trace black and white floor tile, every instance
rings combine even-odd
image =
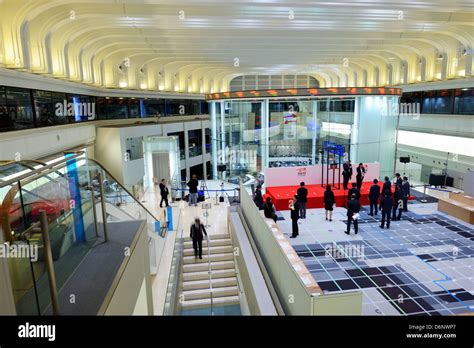
[[[326,221],[323,209],[312,209],[307,212],[307,219],[299,221],[300,236],[290,240],[293,246],[324,292],[334,292],[359,290],[363,292],[363,315],[449,315],[474,312],[474,226],[440,212],[436,208],[436,203],[414,203],[409,205],[409,212],[403,214],[401,221],[392,221],[390,229],[380,229],[380,215],[373,217],[368,215],[366,209],[362,211],[357,236],[351,229],[351,235],[345,235],[346,210],[342,208],[335,208],[332,222]],[[281,211],[281,215],[284,219],[277,222],[281,229],[289,235],[291,231],[291,223],[288,211]]]

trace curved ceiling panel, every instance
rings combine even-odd
[[[2,0],[0,4],[0,66],[46,75],[100,87],[196,93],[228,92],[230,82],[235,76],[254,75],[308,74],[318,79],[320,86],[332,87],[392,85],[450,79],[472,76],[474,32],[472,19],[474,11],[471,1],[419,0],[397,0],[386,2],[372,0],[342,1],[292,1],[272,0],[257,2],[249,0],[240,1],[148,0]]]

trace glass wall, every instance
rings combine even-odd
[[[188,131],[188,140],[189,148],[188,146],[189,157],[194,157],[202,155],[202,133],[201,129],[196,129],[198,130],[192,130]]]
[[[139,118],[163,116],[205,115],[208,111],[208,103],[202,100],[180,99],[121,98],[103,97],[97,97],[39,90],[34,90],[12,87],[0,86],[0,132],[51,126],[96,120],[116,119]]]
[[[38,127],[43,127],[69,123],[68,122],[67,111],[64,107],[65,98],[64,94],[54,92],[46,91],[37,91],[39,90],[33,92],[33,96],[34,104],[36,115],[36,123]]]
[[[449,89],[443,90],[421,91],[403,93],[400,103],[419,104],[422,114],[465,114],[474,115],[474,88],[464,88],[462,89]]]
[[[179,155],[180,160],[185,160],[185,139],[184,132],[182,131],[178,132],[175,132],[166,134],[169,136],[174,136],[178,138],[178,143],[179,151],[180,157]]]
[[[216,139],[213,144],[213,172],[223,179],[232,180],[239,177],[245,180],[259,177],[267,167],[290,167],[332,163],[340,165],[347,159],[368,163],[381,162],[381,172],[393,171],[397,117],[383,117],[383,110],[387,110],[391,102],[397,103],[399,98],[384,96],[372,97],[336,96],[334,97],[319,97],[269,98],[258,100],[228,100],[211,102],[211,122]],[[384,148],[382,152],[371,151],[376,147]],[[384,127],[382,132],[379,127]]]
[[[6,87],[5,90],[6,94],[6,98],[7,116],[9,120],[8,125],[6,130],[17,130],[31,128],[35,126],[33,114],[33,109],[31,101],[31,94],[30,90],[27,90],[18,88]]]
[[[474,115],[474,89],[464,89],[460,90],[456,90],[455,93],[455,113],[458,114],[465,114]]]
[[[312,157],[313,138],[316,131],[314,120],[314,106],[313,101],[299,100],[291,101],[269,101],[269,167],[301,165],[313,164]]]

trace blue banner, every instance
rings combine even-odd
[[[324,141],[323,144],[323,148],[330,153],[341,156],[344,156],[345,149],[344,145],[339,145],[335,143],[328,141]]]

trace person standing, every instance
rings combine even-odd
[[[391,191],[387,190],[386,190],[384,191],[383,192],[383,197],[381,201],[381,210],[382,218],[380,227],[384,229],[385,220],[387,224],[387,229],[389,229],[390,225],[390,218],[393,202],[391,195]]]
[[[255,205],[260,209],[258,210],[263,210],[264,208],[264,201],[261,190],[261,186],[259,185],[258,185],[255,191],[254,201]]]
[[[403,199],[402,197],[403,203],[403,210],[404,212],[408,212],[407,206],[410,195],[410,184],[407,177],[405,176],[404,175],[402,185]]]
[[[160,208],[162,208],[162,205],[164,201],[166,205],[167,208],[169,206],[168,201],[168,197],[169,191],[166,185],[166,180],[164,179],[162,179],[159,185],[161,198],[160,204]]]
[[[402,182],[401,175],[398,173],[395,174],[393,200],[394,200],[392,210],[392,220],[400,220],[403,207],[402,194]],[[398,217],[398,219],[396,213],[398,208],[399,212]],[[401,204],[402,208],[400,210],[399,206],[401,202]]]
[[[384,179],[384,183],[382,189],[382,193],[386,191],[389,191],[391,194],[391,187],[392,185],[388,176],[385,176]]]
[[[289,237],[291,238],[295,238],[299,235],[298,222],[300,209],[297,196],[295,196],[293,200],[292,198],[289,202],[290,215],[292,222],[292,236]]]
[[[352,168],[351,161],[349,160],[343,164],[343,173],[342,171],[343,179],[343,189],[346,190],[348,189],[348,184],[351,179],[353,173]]]
[[[270,197],[267,197],[266,199],[266,203],[265,203],[263,208],[265,217],[273,219],[275,223],[277,221],[277,217],[273,203]]]
[[[325,210],[326,220],[328,220],[328,214],[329,216],[329,221],[332,221],[332,217],[333,207],[335,203],[335,197],[334,193],[331,189],[331,185],[326,185],[326,190],[324,194],[324,202]]]
[[[356,178],[357,188],[360,192],[362,185],[363,181],[366,171],[365,167],[364,167],[363,163],[359,163],[358,167],[356,169],[357,173]]]
[[[193,205],[196,207],[197,207],[198,191],[199,181],[198,183],[197,176],[193,174],[191,179],[187,184],[187,185],[189,188],[189,206]]]
[[[370,188],[369,195],[370,211],[369,215],[372,216],[375,209],[375,215],[377,215],[377,210],[378,202],[380,195],[380,187],[378,184],[378,180],[374,178],[373,183],[373,184]]]
[[[351,199],[348,203],[347,212],[347,229],[345,233],[349,235],[350,235],[350,230],[351,222],[355,223],[354,224],[354,228],[355,234],[358,234],[358,216],[361,207],[358,199],[357,198],[356,194],[351,195]]]
[[[299,200],[298,202],[300,206],[300,216],[301,220],[306,218],[306,214],[307,200],[308,191],[305,186],[305,182],[301,182],[300,184],[300,188],[298,188],[297,193]]]
[[[204,226],[200,221],[201,220],[197,217],[196,217],[194,222],[191,226],[190,231],[190,238],[192,239],[195,257],[196,259],[199,255],[199,259],[202,259],[202,247],[203,235],[204,235],[208,236]]]
[[[357,188],[357,184],[356,183],[352,183],[352,187],[348,192],[348,200],[350,200],[353,194],[355,194],[358,201],[360,198],[360,192]]]

